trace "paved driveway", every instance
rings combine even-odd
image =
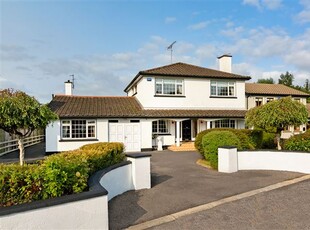
[[[195,152],[179,152],[164,151],[160,152],[151,152],[152,188],[147,190],[133,191],[128,192],[113,199],[109,202],[109,220],[111,229],[121,229],[126,227],[180,211],[227,197],[270,185],[278,182],[298,177],[302,175],[298,173],[270,171],[242,171],[231,174],[226,174],[205,168],[196,164],[196,162],[200,157],[199,153]]]

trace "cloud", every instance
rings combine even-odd
[[[199,22],[199,23],[188,26],[188,29],[193,30],[200,30],[206,27],[209,23],[209,21],[202,21],[204,22]]]
[[[278,9],[282,7],[282,0],[243,0],[243,4],[246,5],[254,6],[255,7],[259,10],[267,9],[268,10],[274,10]]]
[[[166,17],[165,19],[165,23],[168,24],[176,22],[177,19],[174,17]]]
[[[305,23],[309,23],[310,21],[310,1],[306,0],[301,0],[300,3],[304,8],[304,9],[295,16],[295,20],[299,23],[303,24]]]
[[[12,45],[2,45],[0,46],[1,56],[1,60],[4,61],[9,61],[14,62],[27,60],[32,59],[34,59],[34,56],[28,54],[28,52],[26,48],[22,46]]]

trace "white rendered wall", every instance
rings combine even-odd
[[[204,79],[184,78],[184,93],[185,97],[181,97],[167,96],[164,97],[160,96],[155,96],[155,77],[147,77],[153,80],[148,82],[146,77],[143,77],[137,86],[137,92],[136,96],[139,101],[145,109],[189,109],[187,108],[196,109],[224,109],[222,110],[231,109],[246,109],[245,101],[245,85],[244,81],[236,81],[236,98],[210,98],[210,79]]]
[[[132,164],[127,164],[129,165],[122,166],[108,172],[100,179],[100,182],[101,186],[105,188],[108,192],[108,200],[110,200],[116,196],[130,190],[133,190],[134,188],[132,174]]]
[[[228,156],[228,151],[224,147],[218,149],[219,161],[219,172],[234,172],[236,168],[239,170],[269,170],[290,171],[304,173],[310,173],[310,152],[304,152],[282,151],[237,151],[236,147],[235,149],[228,148],[229,151],[235,152],[238,154],[231,154]]]
[[[57,229],[108,229],[108,204],[107,195],[68,203],[33,210],[12,214],[5,216],[1,216],[0,229],[25,230],[46,229],[50,230]]]
[[[142,119],[140,120],[141,126],[141,148],[144,149],[148,149],[152,148],[152,120]]]

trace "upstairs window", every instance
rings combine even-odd
[[[274,100],[274,98],[267,98],[266,101],[266,103],[268,103]]]
[[[169,133],[168,128],[168,120],[156,120],[158,121],[153,121],[152,124],[152,133],[155,134],[165,134]]]
[[[61,129],[62,133],[62,138],[65,139],[80,139],[95,138],[96,136],[96,121],[94,120],[85,120],[81,119],[77,120],[63,120],[61,124],[62,125]]]
[[[211,81],[211,96],[228,97],[234,97],[235,95],[235,82],[225,81]]]
[[[183,95],[183,80],[177,79],[156,79],[155,94],[158,95]]]

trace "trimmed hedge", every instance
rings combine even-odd
[[[122,143],[98,143],[87,145],[75,150],[52,155],[36,164],[29,164],[24,166],[20,166],[16,164],[0,164],[0,206],[9,206],[44,199],[83,192],[88,189],[87,181],[90,175],[99,170],[118,163],[124,160],[125,156],[123,153],[124,147]]]
[[[230,131],[213,131],[208,133],[203,137],[202,142],[203,149],[204,153],[204,158],[210,162],[211,167],[217,169],[218,167],[218,148],[222,146],[237,146],[237,148],[240,148],[242,143],[241,142],[237,135]]]
[[[293,136],[288,139],[284,141],[284,148],[285,150],[302,151],[306,151],[310,152],[310,130],[308,130],[308,131],[302,134],[297,135]]]
[[[195,148],[203,155],[204,153],[202,143],[202,139],[206,134],[211,132],[214,131],[229,131],[235,134],[239,139],[241,143],[240,144],[240,149],[257,149],[261,148],[262,144],[263,136],[263,132],[260,130],[239,129],[229,129],[220,128],[216,129],[211,129],[205,130],[197,134],[196,138],[195,139]]]

